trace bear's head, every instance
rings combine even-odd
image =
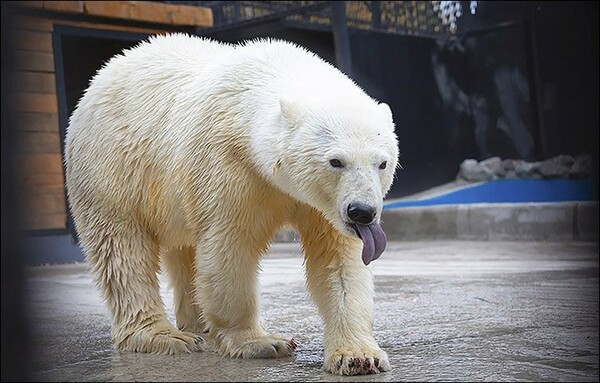
[[[288,194],[320,211],[329,222],[342,234],[353,237],[359,237],[363,242],[363,260],[366,265],[377,258],[385,248],[386,238],[380,225],[384,197],[391,186],[397,165],[398,155],[398,144],[391,110],[386,103],[378,103],[369,97],[343,96],[316,98],[309,101],[280,100],[282,129],[286,134],[285,142],[288,146],[276,178],[276,183],[283,187]]]

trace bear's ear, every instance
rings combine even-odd
[[[301,110],[297,106],[298,104],[290,100],[280,100],[280,106],[282,115],[288,124],[292,128],[296,128],[301,123],[303,118],[303,114]]]
[[[389,122],[393,122],[393,118],[391,110],[389,106],[385,103],[382,102],[378,104],[378,107],[385,119],[386,118]]]

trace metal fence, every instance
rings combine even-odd
[[[477,7],[477,1],[346,1],[346,21],[348,28],[368,30],[405,35],[433,38],[440,40],[454,40],[457,36],[457,22],[460,17],[467,12],[474,13]],[[332,23],[332,2],[326,1],[166,1],[164,2],[209,7],[213,10],[214,28],[220,28],[242,26],[247,23],[267,18],[278,18],[312,27],[330,28]]]

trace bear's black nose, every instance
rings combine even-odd
[[[375,217],[376,213],[376,208],[366,205],[362,203],[353,203],[348,206],[347,212],[349,218],[353,223],[357,223],[361,224],[366,225],[371,223]]]

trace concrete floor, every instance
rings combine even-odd
[[[106,310],[83,264],[31,267],[27,269],[27,291],[34,352],[32,380],[38,381],[441,381],[599,381],[599,250],[597,242],[496,242],[436,241],[430,242],[390,242],[383,256],[373,263],[376,285],[376,309],[375,336],[382,348],[388,352],[393,370],[379,375],[352,377],[333,376],[322,371],[322,324],[304,286],[301,255],[297,244],[276,244],[264,261],[261,282],[262,314],[268,331],[293,337],[300,343],[295,357],[281,360],[244,360],[223,358],[212,352],[173,356],[124,353],[113,350],[110,338],[110,321]],[[170,319],[174,320],[171,294],[165,285],[163,292]]]

